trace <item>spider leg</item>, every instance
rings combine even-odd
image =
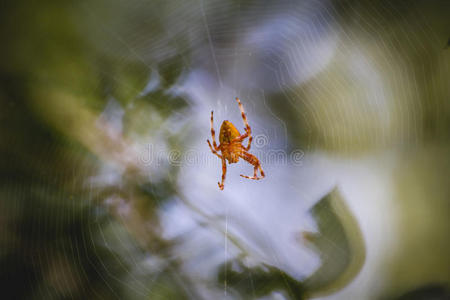
[[[240,142],[247,137],[249,137],[248,144],[246,148],[245,146],[246,151],[250,150],[252,139],[253,139],[251,133],[251,128],[248,123],[246,115],[243,107],[238,97],[236,97],[236,100],[238,103],[241,114],[245,127],[245,129],[246,133],[240,137],[239,138],[239,142]]]
[[[209,140],[207,140],[207,142],[213,154],[214,154],[220,158],[222,158],[222,155],[218,154],[219,153],[215,150],[213,148]]]
[[[253,139],[251,135],[252,134],[249,134],[249,138],[247,147],[243,148],[247,151],[249,151],[251,146],[252,140]]]
[[[225,182],[227,168],[226,167],[226,161],[223,157],[222,159],[222,179],[221,184],[219,181],[218,183],[219,189],[222,190],[224,189],[224,180]]]
[[[215,132],[213,124],[213,111],[211,111],[211,116],[210,123],[212,139],[213,145],[215,150],[218,151],[219,149],[216,143],[215,136]]]
[[[230,142],[231,143],[239,143],[243,141],[243,140],[249,136],[249,134],[247,131],[246,133],[238,137],[237,137]],[[251,139],[251,137],[249,140],[250,143]],[[243,148],[247,149],[246,147]]]
[[[239,176],[246,178],[254,180],[259,180],[265,177],[265,174],[257,157],[251,154],[246,152],[242,152],[240,155],[241,159],[242,158],[254,166],[254,173],[253,177],[248,176],[240,174],[242,175]],[[257,176],[257,173],[258,169],[260,173],[260,177]]]

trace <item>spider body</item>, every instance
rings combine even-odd
[[[220,129],[219,138],[219,146],[217,146],[215,139],[215,131],[213,125],[213,111],[211,111],[211,131],[213,146],[208,139],[207,142],[212,152],[222,160],[222,181],[218,183],[220,189],[223,190],[226,173],[226,160],[230,164],[238,162],[241,157],[243,159],[254,166],[254,173],[253,177],[242,175],[241,176],[249,179],[258,180],[265,177],[264,172],[257,157],[248,152],[251,146],[252,138],[251,133],[251,129],[249,125],[243,108],[239,98],[236,98],[241,112],[245,127],[245,133],[241,135],[235,126],[227,120],[223,121]],[[247,147],[242,146],[242,141],[246,138],[248,138],[248,143]],[[257,176],[258,169],[260,173],[260,177]]]
[[[237,163],[239,160],[239,154],[241,149],[242,143],[233,143],[232,141],[237,138],[241,135],[233,124],[226,119],[222,124],[220,130],[219,139],[221,152],[223,157],[227,160],[229,164],[233,163]]]

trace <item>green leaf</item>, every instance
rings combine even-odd
[[[246,266],[239,260],[230,261],[221,266],[218,275],[218,282],[229,288],[230,288],[246,299],[254,299],[266,296],[273,292],[281,292],[289,299],[304,299],[304,291],[302,283],[298,281],[283,271],[273,266],[265,264],[251,268]]]
[[[311,210],[311,212],[317,223],[319,230],[317,233],[304,232],[303,235],[309,246],[319,253],[322,262],[320,267],[310,276],[304,282],[308,296],[321,296],[330,294],[336,292],[341,289],[353,280],[359,272],[364,264],[366,251],[363,237],[358,224],[355,218],[350,211],[338,190],[334,190],[321,199]]]

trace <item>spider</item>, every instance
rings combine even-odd
[[[218,147],[215,140],[215,131],[213,125],[213,111],[211,111],[211,131],[213,147],[207,138],[207,142],[212,152],[222,160],[222,181],[217,183],[221,191],[223,189],[226,176],[226,159],[229,164],[236,163],[242,158],[249,163],[254,166],[254,174],[252,177],[243,175],[239,175],[249,179],[258,180],[264,178],[265,174],[257,157],[248,152],[250,149],[252,140],[251,129],[249,125],[242,105],[238,97],[236,99],[240,109],[242,118],[245,126],[245,133],[241,135],[234,125],[227,120],[223,121],[220,129],[219,140],[220,144]],[[249,138],[247,148],[242,145],[243,140],[248,137]],[[257,172],[258,168],[260,172],[260,177],[257,176]],[[218,153],[220,150],[221,154]]]

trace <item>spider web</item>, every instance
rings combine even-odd
[[[140,206],[138,194],[102,194],[105,190],[130,184],[124,166],[95,148],[92,152],[100,157],[87,181],[80,170],[71,170],[60,177],[73,176],[72,189],[64,182],[63,191],[72,191],[82,186],[88,191],[90,204],[96,210],[81,214],[88,225],[88,232],[67,249],[62,246],[56,258],[81,266],[79,276],[89,280],[89,272],[97,273],[114,298],[121,299],[167,298],[184,295],[192,299],[233,299],[242,297],[234,287],[228,285],[227,274],[240,268],[226,262],[240,260],[247,267],[266,265],[276,267],[300,282],[320,267],[320,257],[297,238],[302,232],[319,230],[308,210],[337,184],[360,224],[370,255],[362,272],[347,288],[326,298],[341,299],[374,297],[373,292],[380,286],[369,284],[384,274],[378,265],[394,247],[395,241],[392,175],[404,145],[418,145],[427,134],[423,126],[427,118],[437,120],[436,128],[445,127],[444,104],[440,101],[450,94],[448,88],[439,88],[449,75],[449,64],[439,55],[447,39],[419,8],[383,1],[378,4],[355,1],[154,1],[134,0],[106,2],[100,0],[73,4],[72,18],[82,36],[92,44],[102,59],[110,59],[126,66],[119,71],[90,57],[89,63],[103,76],[123,89],[123,99],[110,95],[108,102],[97,110],[98,127],[112,139],[124,135],[128,138],[126,145],[113,144],[112,148],[144,174],[138,186],[153,198],[156,207]],[[252,167],[242,162],[228,166],[224,192],[217,188],[221,173],[221,162],[210,152],[205,139],[210,138],[209,115],[213,109],[216,133],[223,120],[229,120],[242,131],[243,125],[235,97],[242,101],[254,139],[251,151],[261,160],[267,178],[259,181],[244,180],[239,174],[250,174]],[[171,243],[164,255],[131,234],[142,226]],[[61,224],[75,218],[79,206],[74,198],[70,207],[52,212],[61,215]],[[144,76],[145,84],[137,84],[119,75],[128,72]],[[281,290],[274,290],[261,298],[282,299],[290,297]],[[250,279],[250,296],[256,298],[264,288]],[[93,248],[94,257],[86,262],[80,259],[80,250]],[[59,289],[63,290],[80,279],[64,277]],[[44,285],[36,292],[42,296],[59,294]],[[225,280],[218,283],[216,270],[224,265]],[[168,101],[181,97],[185,106],[179,109]],[[153,99],[150,105],[142,104],[144,96]],[[58,161],[62,150],[52,149]],[[147,161],[141,157],[144,152],[153,156]],[[83,154],[83,161],[91,162],[91,156]],[[111,253],[106,261],[102,248]],[[85,286],[86,290],[96,291],[96,286]],[[171,294],[171,285],[181,291]],[[129,60],[140,66],[133,70]],[[127,132],[130,123],[137,125]],[[111,206],[116,214],[109,216]]]
[[[201,282],[211,282],[215,268],[220,264],[244,254],[249,265],[263,263],[278,267],[299,280],[318,267],[319,260],[293,238],[297,232],[316,228],[307,211],[312,204],[338,181],[346,187],[350,200],[364,197],[358,194],[382,186],[389,195],[383,175],[374,175],[373,184],[354,192],[355,182],[367,182],[363,170],[370,169],[372,174],[389,173],[389,166],[377,167],[370,157],[356,162],[356,169],[345,170],[345,160],[331,160],[325,155],[313,153],[309,161],[293,162],[289,154],[297,150],[305,153],[322,145],[345,153],[349,147],[376,147],[386,144],[394,137],[401,136],[407,139],[418,136],[417,119],[422,113],[420,101],[408,101],[417,87],[417,79],[406,64],[392,64],[404,51],[392,52],[399,35],[418,52],[423,45],[423,35],[429,35],[427,41],[438,46],[442,40],[422,21],[412,21],[401,12],[402,7],[395,7],[386,2],[378,6],[341,5],[326,1],[229,2],[217,1],[195,1],[188,4],[176,1],[164,6],[164,12],[159,16],[153,13],[149,21],[162,24],[163,30],[156,39],[134,25],[123,30],[96,17],[99,12],[88,5],[82,6],[96,21],[99,28],[122,45],[124,59],[131,57],[144,63],[176,55],[181,57],[182,73],[168,93],[183,95],[189,105],[185,112],[189,121],[172,117],[161,126],[176,122],[174,131],[189,123],[192,138],[185,146],[201,159],[197,163],[180,162],[180,174],[176,176],[167,171],[166,175],[178,184],[180,193],[168,204],[161,207],[164,237],[182,240],[175,253],[183,263],[182,272],[200,279],[193,283],[200,294],[207,298],[220,297],[220,292]],[[241,98],[255,137],[253,151],[261,156],[272,151],[286,155],[260,158],[269,178],[258,183],[242,180],[238,175],[250,169],[243,164],[229,165],[224,192],[219,192],[215,183],[220,177],[220,163],[209,152],[204,141],[209,135],[208,121],[209,111],[214,109],[216,132],[222,120],[227,119],[243,128],[238,109],[233,100],[237,95]],[[377,20],[384,14],[403,23],[393,36],[367,43],[366,37],[380,35],[386,26]],[[144,13],[158,11],[160,3],[135,1],[127,8],[129,20],[140,19]],[[152,74],[145,93],[161,83],[157,67],[149,64]],[[384,73],[393,74],[394,87],[386,88],[387,83],[382,77]],[[351,123],[339,124],[341,120],[355,119],[363,128],[354,130]],[[222,297],[234,298],[224,278]],[[393,114],[399,115],[405,127],[392,125]],[[369,124],[378,123],[380,127],[373,131],[361,118],[369,118]],[[143,294],[152,292],[152,287],[136,286]],[[390,93],[403,96],[393,102]],[[387,204],[380,204],[373,209],[383,210]],[[375,134],[374,144],[365,139]],[[348,23],[343,20],[347,14],[353,17]],[[400,74],[411,74],[404,80]],[[333,116],[329,107],[336,107]],[[333,94],[338,100],[328,100]],[[401,132],[389,132],[398,127]],[[323,142],[313,134],[321,135]],[[186,36],[187,41],[181,40],[180,36]]]

